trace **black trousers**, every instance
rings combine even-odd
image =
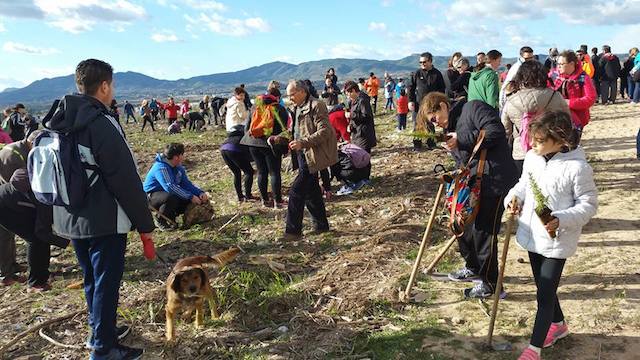
[[[178,215],[183,214],[187,206],[190,202],[190,200],[186,200],[174,195],[167,192],[161,191],[149,193],[149,199],[150,205],[156,209],[163,215],[170,219],[175,221],[175,219]]]
[[[495,288],[497,282],[498,270],[498,249],[497,244],[498,240],[497,236],[500,230],[501,223],[501,219],[504,209],[502,201],[503,197],[481,195],[479,211],[474,221],[466,226],[464,234],[458,240],[461,255],[465,260],[467,268],[479,276],[481,280]]]
[[[250,153],[256,164],[258,174],[257,179],[258,186],[262,200],[268,200],[268,181],[271,181],[271,188],[274,199],[277,202],[282,202],[281,177],[281,168],[282,158],[274,153],[270,148],[250,147]]]
[[[375,115],[377,107],[377,103],[378,97],[376,94],[376,96],[372,96],[371,99],[373,99],[373,105],[372,103],[373,110],[373,114]]]
[[[133,122],[136,123],[137,123],[137,119],[136,119],[134,114],[128,113],[126,115],[126,123],[129,123],[129,118],[133,118]]]
[[[48,282],[49,277],[50,253],[50,242],[57,242],[52,239],[54,237],[51,232],[51,222],[48,223],[48,227],[38,222],[47,221],[46,216],[38,218],[39,209],[32,203],[30,199],[20,192],[11,184],[2,184],[0,188],[0,225],[9,231],[16,234],[27,241],[27,261],[29,268],[28,285],[42,285]],[[60,243],[69,244],[66,240],[55,237]],[[52,207],[48,207],[50,211]]]
[[[155,131],[154,122],[151,118],[150,116],[146,115],[144,116],[143,117],[143,122],[142,131],[144,131],[144,129],[147,123],[149,123],[153,131]]]
[[[524,160],[514,160],[514,162],[516,166],[518,173],[518,177],[519,179],[522,174],[523,170],[523,166]]]
[[[329,229],[325,206],[318,181],[318,177],[317,173],[312,174],[310,173],[303,154],[298,153],[298,163],[300,167],[297,175],[293,182],[289,192],[289,199],[287,211],[286,226],[286,233],[299,235],[302,234],[302,226],[305,205],[309,211],[316,230],[324,230]]]
[[[602,105],[608,102],[615,102],[617,95],[617,80],[601,80],[600,84],[601,90],[600,92]]]
[[[240,200],[246,197],[247,198],[251,196],[251,189],[253,181],[253,169],[251,165],[251,161],[250,154],[246,152],[242,152],[223,150],[221,153],[223,159],[232,172],[234,177],[234,186],[238,199]],[[242,173],[244,173],[244,196],[242,190]]]
[[[557,297],[557,290],[566,259],[548,258],[536,253],[529,252],[529,258],[537,289],[537,301],[538,307],[531,341],[531,345],[541,348],[542,347],[549,328],[552,322],[561,322],[565,319]]]

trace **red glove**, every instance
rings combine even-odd
[[[155,251],[154,243],[153,242],[152,235],[149,233],[140,233],[140,238],[142,242],[143,246],[143,253],[145,258],[149,260],[154,260],[156,256]]]

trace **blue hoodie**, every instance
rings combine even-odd
[[[160,191],[164,191],[189,201],[193,196],[197,196],[202,195],[203,191],[191,183],[188,178],[185,170],[183,166],[179,166],[173,167],[164,154],[157,154],[155,161],[148,173],[143,184],[143,188],[146,193],[150,193]]]

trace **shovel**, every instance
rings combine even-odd
[[[513,348],[510,343],[499,343],[493,344],[493,332],[501,293],[509,246],[510,240],[515,218],[514,214],[510,213],[508,218],[506,232],[501,259],[501,265],[498,276],[496,288],[493,297],[493,303],[487,341],[487,346],[495,351],[509,351]],[[511,203],[511,210],[517,205],[517,198],[514,197]]]

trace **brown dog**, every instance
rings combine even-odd
[[[238,248],[231,248],[213,257],[205,256],[197,256],[185,258],[178,261],[166,281],[167,303],[165,308],[166,314],[166,337],[167,341],[171,342],[175,340],[175,329],[174,325],[176,312],[183,308],[191,311],[195,308],[195,326],[200,328],[203,324],[204,299],[208,300],[212,318],[217,318],[219,315],[216,306],[214,289],[210,286],[208,274],[202,266],[206,264],[214,264],[214,268],[219,268],[232,261],[236,258],[240,251]]]

